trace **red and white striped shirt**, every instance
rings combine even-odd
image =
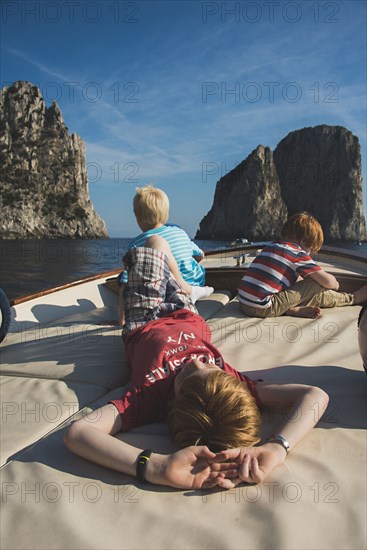
[[[271,296],[292,286],[297,280],[298,276],[304,277],[322,269],[313,260],[299,245],[286,242],[274,242],[264,248],[260,254],[253,262],[242,279],[238,291],[240,303],[247,306],[266,308],[271,306]]]

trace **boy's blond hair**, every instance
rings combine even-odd
[[[196,376],[189,377],[183,380],[177,395],[169,406],[167,422],[170,431],[177,446],[181,448],[192,445],[207,445],[214,453],[225,449],[243,446],[252,446],[260,440],[259,431],[261,418],[258,407],[246,384],[229,373],[215,370],[203,378]]]
[[[309,248],[311,252],[316,252],[320,250],[324,240],[323,231],[321,225],[313,216],[306,212],[304,212],[295,214],[289,218],[283,227],[281,233],[282,238],[286,239],[295,240]]]
[[[134,212],[138,222],[143,224],[148,228],[146,229],[152,228],[159,224],[164,224],[167,222],[169,214],[169,200],[166,194],[161,189],[155,188],[151,185],[148,185],[144,187],[136,188],[136,193],[134,197],[133,204]]]

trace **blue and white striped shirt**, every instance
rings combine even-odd
[[[193,256],[204,256],[203,252],[189,237],[185,231],[176,225],[171,224],[167,224],[161,227],[145,231],[128,244],[128,248],[144,246],[147,238],[153,235],[159,235],[166,239],[177,262],[181,275],[186,282],[193,286],[203,286],[205,283],[205,268],[196,261]],[[119,276],[119,282],[125,284],[128,280],[128,274],[126,270]]]

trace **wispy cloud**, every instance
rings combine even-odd
[[[9,47],[4,48],[10,53],[15,56],[31,64],[39,70],[43,72],[48,75],[58,79],[63,82],[71,82],[72,78],[71,77],[61,73],[53,68],[50,68],[43,63],[42,63],[37,60],[32,56],[27,53],[17,49]]]

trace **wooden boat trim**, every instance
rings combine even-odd
[[[39,292],[23,296],[9,301],[11,306],[15,306],[22,303],[38,298],[55,293],[56,292],[67,289],[90,282],[109,277],[117,276],[121,269],[100,273],[92,276],[87,276],[78,280],[55,287],[48,289],[43,290]]]

